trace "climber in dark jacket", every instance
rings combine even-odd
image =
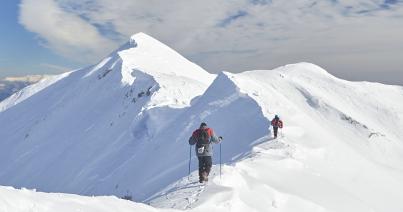
[[[189,145],[195,145],[196,154],[198,158],[199,164],[199,181],[200,183],[208,181],[208,176],[210,172],[212,165],[212,160],[213,150],[212,143],[218,144],[222,141],[222,137],[217,137],[212,129],[208,127],[206,123],[201,123],[200,127],[192,133],[192,135],[189,139]]]

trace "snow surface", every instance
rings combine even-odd
[[[136,201],[159,207],[200,211],[402,211],[403,191],[403,87],[363,82],[348,82],[334,77],[318,66],[308,63],[300,63],[281,67],[274,70],[257,70],[235,74],[224,72],[216,76],[209,74],[160,42],[140,32],[133,36],[130,41],[96,65],[59,76],[52,81],[39,83],[23,90],[23,95],[15,95],[0,103],[0,145],[0,185],[23,187],[48,192],[60,192],[87,195],[115,195],[121,197],[128,194]],[[107,208],[115,206],[122,210],[157,211],[163,210],[110,197],[80,197],[75,195],[53,194],[11,189],[2,187],[0,194],[8,202],[5,211],[27,211],[33,204],[48,210],[53,203],[58,211],[67,210],[58,202],[72,203],[69,211],[82,207],[83,211],[103,211],[93,209],[99,202]],[[215,145],[214,169],[208,186],[197,184],[197,160],[192,152],[192,174],[188,176],[189,148],[186,140],[202,121],[207,122],[218,134],[223,136],[222,151],[223,174],[219,176],[219,146]],[[277,114],[284,120],[285,126],[279,139],[273,140],[268,122]],[[24,199],[26,208],[20,209],[14,198]]]

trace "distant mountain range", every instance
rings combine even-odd
[[[33,84],[39,81],[45,77],[44,75],[28,75],[30,76],[16,77],[7,77],[3,79],[0,79],[0,101],[4,100],[5,99],[14,93],[29,85]]]

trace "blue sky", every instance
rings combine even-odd
[[[6,0],[2,2],[0,9],[0,48],[0,78],[7,76],[15,76],[31,74],[40,74],[47,73],[51,74],[60,73],[61,71],[65,71],[71,68],[78,67],[83,64],[67,60],[62,56],[58,55],[48,48],[41,44],[40,38],[33,33],[26,30],[22,25],[18,23],[18,9],[19,1],[13,0]]]
[[[305,61],[320,65],[334,75],[349,80],[364,80],[403,85],[403,63],[401,57],[403,53],[403,0],[304,0],[294,1],[272,0],[185,0],[120,0],[118,4],[112,0],[4,0],[0,8],[0,77],[33,74],[53,74],[93,64],[122,44],[134,33],[144,32],[163,42],[212,73],[223,71],[237,72],[256,69],[270,69],[290,63]]]

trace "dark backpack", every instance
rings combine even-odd
[[[198,133],[197,142],[198,145],[204,145],[209,144],[210,137],[208,131],[208,129],[200,129]]]

